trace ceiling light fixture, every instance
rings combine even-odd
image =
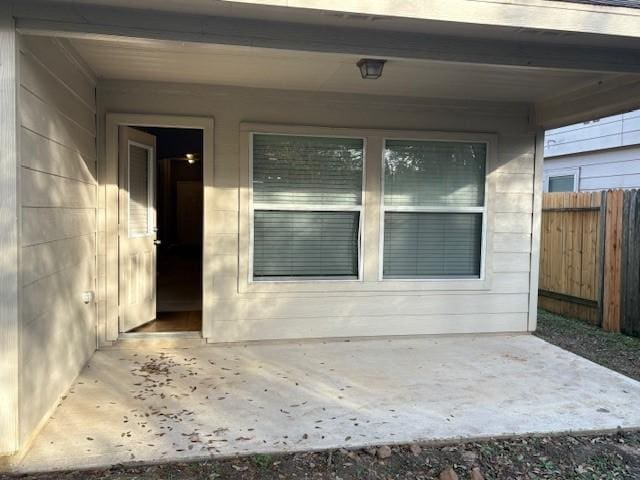
[[[364,58],[357,61],[357,66],[360,70],[361,75],[363,79],[377,79],[381,77],[386,60],[380,59],[376,59]]]

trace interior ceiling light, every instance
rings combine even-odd
[[[196,153],[188,153],[179,156],[175,156],[163,158],[160,160],[177,161],[185,161],[185,160],[190,164],[194,164],[200,161],[200,154]]]
[[[377,59],[363,58],[358,61],[357,65],[360,70],[361,75],[363,79],[377,79],[381,77],[386,60],[382,59]]]

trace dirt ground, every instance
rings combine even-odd
[[[389,458],[379,459],[375,449],[349,451],[345,450],[277,456],[259,455],[231,460],[132,467],[115,466],[108,470],[61,473],[23,477],[27,479],[139,480],[254,479],[343,479],[413,479],[418,480],[437,479],[444,470],[452,468],[461,480],[471,478],[471,471],[475,466],[485,479],[561,479],[565,480],[628,479],[640,479],[640,432],[620,432],[614,435],[542,437],[454,444],[442,446],[392,446]]]
[[[275,456],[260,455],[224,460],[144,466],[114,466],[109,469],[23,476],[25,480],[72,479],[95,480],[131,480],[292,479],[374,480],[381,479],[449,480],[512,479],[612,480],[623,479],[640,479],[640,432],[622,432],[606,435],[569,435],[480,441],[440,445],[405,445],[363,450],[340,450],[301,453]],[[607,333],[578,321],[563,318],[540,311],[537,335],[550,342],[636,379],[640,380],[640,339]],[[0,480],[11,478],[0,475]]]
[[[538,326],[535,335],[549,342],[604,366],[640,381],[640,338],[606,332],[597,327],[575,320],[559,316],[540,310],[538,316]]]

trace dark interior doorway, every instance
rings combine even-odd
[[[202,271],[203,221],[203,139],[201,130],[153,127],[138,127],[139,129],[156,136],[157,163],[156,178],[157,238],[160,242],[157,248],[156,319],[132,331],[136,332],[200,332],[202,328]]]

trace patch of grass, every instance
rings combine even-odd
[[[553,332],[572,335],[580,335],[600,339],[613,346],[624,348],[640,349],[640,339],[622,334],[614,333],[605,331],[598,326],[592,325],[580,320],[565,317],[542,310],[538,310],[538,328],[543,334],[546,332]]]
[[[589,463],[585,466],[579,466],[576,470],[575,480],[614,480],[626,478],[627,472],[622,459],[609,454],[602,454],[590,459]]]
[[[270,455],[264,454],[257,454],[253,456],[253,461],[255,465],[259,468],[264,470],[268,468],[272,462],[272,458]]]
[[[548,471],[555,471],[556,469],[556,465],[550,460],[546,457],[540,457],[539,462],[544,469]]]
[[[480,452],[483,457],[490,458],[494,456],[496,452],[493,445],[489,443],[485,444],[480,446]]]

